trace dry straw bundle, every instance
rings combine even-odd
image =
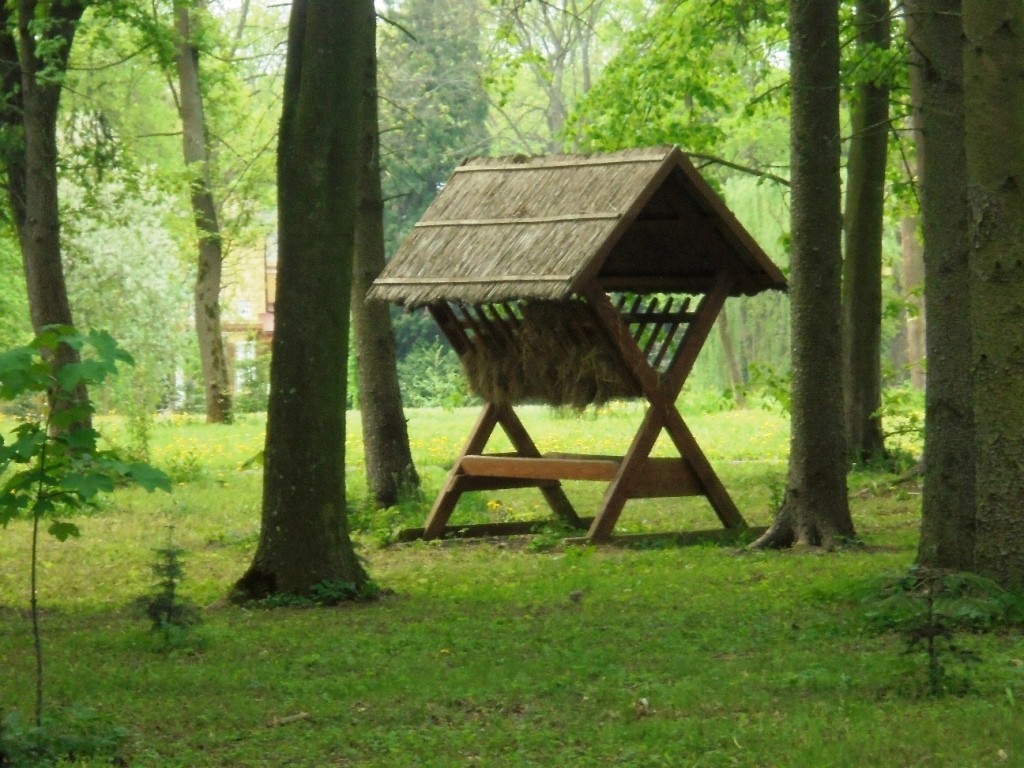
[[[514,306],[503,305],[502,310],[481,310],[480,314],[490,320],[488,332],[476,334],[472,349],[462,357],[468,381],[477,394],[489,402],[514,404],[537,402],[580,409],[614,399],[637,397],[641,392],[616,349],[597,323],[590,308],[581,300],[525,302]]]

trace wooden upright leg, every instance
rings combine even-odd
[[[706,497],[725,528],[746,528],[746,522],[710,464],[702,450],[677,410],[673,407],[667,413],[665,428],[680,454],[700,480]]]
[[[495,406],[498,410],[497,418],[519,455],[526,457],[541,457],[540,452],[511,406],[507,405]],[[575,528],[581,528],[585,527],[559,483],[539,485],[539,489],[555,515],[564,522]]]
[[[610,537],[625,504],[632,496],[631,482],[642,470],[662,428],[667,430],[680,455],[700,482],[703,492],[725,528],[745,527],[746,523],[683,420],[674,403],[725,301],[733,279],[727,272],[721,272],[712,290],[704,296],[665,374],[661,377],[650,364],[605,293],[595,289],[588,294],[588,300],[613,344],[617,347],[623,360],[633,373],[650,406],[638,431],[603,499],[601,506],[590,527],[587,538],[605,540]]]
[[[632,494],[631,482],[637,475],[650,453],[662,428],[663,420],[655,407],[647,410],[644,419],[622,461],[616,475],[607,488],[598,511],[592,522],[587,535],[589,539],[596,541],[605,541],[609,539],[623,509]]]
[[[424,527],[423,538],[428,540],[441,537],[453,510],[462,492],[458,488],[459,478],[462,474],[461,465],[464,456],[482,453],[498,422],[498,408],[489,402],[484,408],[471,432],[467,441],[446,480],[445,485],[432,507]]]
[[[535,458],[542,456],[520,420],[509,405],[488,403],[484,408],[467,441],[446,480],[445,485],[435,502],[424,526],[423,538],[430,540],[443,536],[450,517],[464,489],[464,481],[469,480],[461,467],[467,456],[477,456],[482,454],[496,427],[501,425],[519,456]],[[559,482],[541,481],[537,486],[555,515],[564,522],[575,528],[585,528]]]

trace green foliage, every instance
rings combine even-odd
[[[402,529],[419,526],[422,522],[423,506],[426,499],[419,491],[407,494],[401,503],[385,508],[379,508],[373,502],[372,495],[368,495],[362,504],[348,510],[348,525],[353,534],[369,537],[377,546],[384,546],[394,543],[397,539],[397,535]]]
[[[570,526],[562,521],[556,519],[543,522],[536,527],[527,545],[528,550],[534,552],[546,552],[561,547],[564,539],[568,537],[581,535],[583,532]]]
[[[764,128],[748,133],[760,116],[767,122],[784,122],[784,114],[774,103],[786,74],[779,57],[785,50],[782,19],[786,9],[778,3],[741,4],[704,0],[698,2],[661,4],[653,14],[633,31],[567,123],[578,131],[577,139],[588,150],[609,150],[663,143],[679,144],[689,151],[738,156],[763,163],[775,162],[780,150],[785,153],[785,145],[764,145],[778,133]],[[733,150],[721,152],[726,142]]]
[[[914,566],[906,575],[885,580],[878,591],[868,596],[866,617],[877,630],[900,633],[906,644],[905,653],[923,655],[925,663],[922,691],[933,697],[966,692],[972,686],[967,666],[980,662],[979,654],[962,643],[965,634],[990,631],[1024,624],[1024,596],[1004,590],[996,583],[973,574],[948,572]]]
[[[746,389],[746,396],[752,400],[756,399],[766,404],[770,404],[785,414],[789,415],[791,404],[791,377],[780,373],[769,366],[765,365],[751,364],[749,371],[749,379]]]
[[[354,602],[372,602],[377,600],[382,593],[380,587],[370,579],[360,585],[345,581],[323,581],[313,585],[309,595],[299,595],[278,593],[251,604],[266,608],[275,608],[288,607],[303,608],[319,606],[331,607]]]
[[[107,764],[116,764],[128,734],[124,729],[110,725],[95,713],[87,710],[75,710],[64,713],[61,718],[38,725],[28,725],[14,711],[0,717],[0,766],[7,768],[45,768],[69,761],[79,761],[93,758],[103,760]]]
[[[489,142],[485,123],[489,106],[480,73],[483,66],[480,11],[478,3],[456,1],[409,0],[384,4],[383,14],[389,23],[378,24],[378,47],[380,106],[382,183],[385,206],[386,252],[392,253],[430,203],[453,170],[466,157],[485,153]]]
[[[103,410],[113,408],[130,416],[133,428],[126,451],[140,460],[148,460],[148,438],[152,415],[160,403],[172,398],[171,384],[191,341],[189,331],[191,297],[191,270],[183,266],[181,247],[175,240],[169,224],[177,214],[173,199],[166,198],[151,175],[113,169],[90,187],[65,178],[61,185],[62,214],[66,280],[78,323],[108,329],[131,355],[135,363],[128,372],[100,388],[94,395]]]
[[[0,435],[0,526],[5,528],[17,517],[31,520],[31,547],[29,560],[30,606],[35,658],[35,728],[43,728],[43,659],[38,607],[39,531],[44,521],[48,521],[47,532],[61,542],[79,535],[78,527],[66,517],[95,503],[100,494],[112,492],[119,483],[132,483],[151,491],[156,489],[171,490],[167,476],[144,463],[123,463],[114,453],[98,449],[99,434],[91,427],[92,404],[80,395],[89,386],[98,385],[132,359],[106,331],[79,332],[66,326],[52,326],[42,329],[31,344],[0,353],[0,399],[11,400],[32,393],[46,396],[49,402],[42,417],[21,422],[12,431],[12,440]],[[78,354],[77,362],[60,362],[62,348],[70,347]]]
[[[156,580],[149,595],[139,598],[138,603],[152,624],[152,630],[160,635],[166,647],[203,621],[198,608],[193,601],[181,595],[180,586],[185,576],[184,550],[173,543],[173,526],[168,526],[167,543],[162,547],[154,549],[155,559],[151,567]]]
[[[20,252],[15,233],[6,228],[0,228],[0,268],[4,275],[4,280],[0,282],[0,349],[24,343],[29,337],[30,325],[27,294]]]
[[[473,399],[470,393],[457,355],[445,344],[435,342],[429,345],[417,345],[397,364],[404,404],[412,408],[431,405],[451,408],[466,405]]]
[[[521,539],[414,543],[369,550],[375,578],[395,595],[338,609],[264,611],[225,605],[221,599],[251,557],[259,527],[260,472],[237,469],[262,446],[263,422],[252,416],[213,430],[198,417],[158,417],[151,440],[157,460],[190,451],[203,471],[174,489],[175,539],[188,553],[188,593],[207,608],[201,633],[216,638],[215,653],[151,655],[153,636],[125,617],[124,605],[149,587],[154,530],[162,534],[169,515],[167,498],[120,486],[90,521],[88,538],[46,551],[50,631],[70,641],[55,644],[48,658],[57,701],[81,702],[113,716],[132,731],[123,759],[132,766],[206,766],[354,765],[376,768],[413,764],[441,768],[463,763],[558,766],[813,768],[869,765],[992,768],[1016,765],[1024,751],[1020,719],[1024,688],[1021,635],[1016,630],[962,635],[982,660],[971,667],[972,693],[955,701],[920,696],[904,682],[903,671],[924,673],[923,654],[902,655],[907,640],[898,632],[871,632],[862,600],[868,574],[904,573],[916,555],[919,497],[888,493],[891,474],[863,475],[876,492],[851,496],[852,511],[868,544],[833,555],[737,551],[733,545],[626,549],[604,546],[526,553]],[[737,409],[709,415],[684,411],[688,424],[752,527],[768,524],[771,485],[786,475],[787,421],[769,410]],[[614,403],[597,418],[556,418],[547,407],[516,409],[543,451],[615,454],[626,448],[645,409],[639,404]],[[414,455],[432,488],[438,488],[480,410],[432,408],[407,411]],[[703,499],[687,498],[630,501],[619,523],[623,531],[696,530],[720,526]],[[29,651],[16,611],[0,607],[0,701],[23,710],[30,698],[28,676],[15,663]],[[0,606],[15,604],[19,526],[0,538]],[[501,490],[502,515],[535,520],[549,513],[536,488]],[[567,483],[566,491],[582,515],[599,504],[604,483]],[[349,478],[360,476],[359,415],[349,414]],[[119,429],[120,416],[97,419],[103,434]],[[408,512],[416,525],[428,514],[424,507]],[[497,429],[494,451],[510,450]],[[468,519],[460,502],[455,523]]]
[[[237,413],[262,413],[266,411],[269,386],[270,351],[268,346],[257,344],[255,358],[235,361],[235,370],[237,386],[233,398],[233,410]],[[355,368],[350,361],[350,369]],[[350,380],[349,389],[353,386]]]
[[[880,413],[883,422],[888,450],[896,451],[905,450],[907,445],[919,446],[923,444],[924,430],[924,392],[907,384],[901,386],[885,388],[882,393],[882,405]]]
[[[0,437],[0,473],[6,473],[0,491],[0,525],[5,526],[16,517],[51,520],[49,531],[61,540],[78,535],[77,527],[63,518],[68,514],[94,505],[99,494],[112,491],[119,483],[131,482],[150,490],[170,490],[169,481],[164,474],[141,462],[124,462],[111,452],[98,449],[99,433],[82,423],[92,412],[92,404],[71,405],[70,394],[79,385],[99,385],[117,370],[118,363],[131,363],[131,357],[119,347],[108,333],[100,331],[79,332],[67,327],[52,326],[43,330],[31,344],[0,353],[0,399],[11,400],[29,393],[50,393],[54,403],[40,420],[21,422],[13,431],[13,439]],[[73,347],[83,356],[81,362],[56,367],[54,356],[61,343]]]

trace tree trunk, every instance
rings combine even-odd
[[[16,11],[9,7],[0,8],[0,75],[4,98],[0,121],[6,130],[3,152],[8,197],[21,248],[32,326],[36,332],[50,324],[73,325],[62,262],[57,173],[58,152],[56,127],[61,91],[61,74],[65,72],[77,26],[85,7],[81,2],[63,2],[45,10],[46,24],[40,26],[37,2],[20,2]],[[79,362],[78,352],[63,344],[57,351],[58,365]],[[79,385],[74,392],[73,405],[89,400],[85,385]],[[61,402],[51,394],[53,404]]]
[[[191,206],[198,239],[198,260],[194,296],[194,314],[204,387],[207,423],[227,423],[231,421],[231,394],[220,320],[220,295],[222,268],[221,235],[212,187],[206,123],[199,75],[199,50],[193,41],[195,21],[192,8],[200,11],[205,8],[205,0],[192,3],[182,0],[174,0],[174,10],[177,39],[176,60],[179,88],[179,110],[182,123],[184,159],[190,179]]]
[[[733,339],[728,320],[728,307],[718,315],[716,324],[721,345],[727,374],[733,399],[737,406],[741,408],[745,406],[744,379],[737,360]]]
[[[279,258],[264,471],[263,503],[260,537],[251,567],[235,586],[235,599],[246,600],[277,593],[308,594],[319,582],[344,583],[356,592],[368,579],[354,551],[347,528],[345,486],[345,421],[349,319],[357,198],[359,142],[364,84],[363,70],[372,53],[373,0],[340,3],[335,0],[294,0],[291,10],[278,158]]]
[[[880,80],[859,83],[854,96],[851,119],[853,132],[849,151],[845,215],[845,256],[843,266],[843,326],[845,425],[848,457],[856,463],[878,460],[886,455],[879,411],[881,404],[881,292],[885,178],[888,138],[889,84]],[[889,0],[858,0],[856,7],[856,34],[858,54],[865,58],[888,48],[890,40]]]
[[[971,293],[972,367],[974,386],[976,496],[975,547],[975,571],[1008,587],[1024,587],[1024,335],[1020,332],[1024,322],[1024,7],[1019,0],[963,0],[965,125],[968,190]]]
[[[359,165],[360,179],[358,209],[356,223],[352,299],[352,314],[359,392],[359,401],[368,489],[378,507],[392,506],[419,486],[419,480],[413,462],[397,373],[395,340],[388,306],[381,302],[367,302],[366,295],[370,285],[385,265],[383,214],[379,159],[378,97],[375,53],[373,49],[366,65]],[[375,29],[366,33],[373,39]]]
[[[752,546],[769,547],[800,545],[834,547],[856,536],[847,501],[843,415],[840,316],[841,233],[838,0],[792,0],[789,12],[792,104],[791,117],[791,211],[792,245],[790,288],[792,327],[792,426],[788,481],[784,502],[772,527]]]
[[[923,248],[918,235],[920,220],[919,216],[903,216],[901,220],[901,267],[904,299],[907,305],[906,330],[906,353],[911,385],[916,389],[924,390],[926,382],[925,362],[926,312],[923,292],[924,286],[924,271]]]
[[[968,283],[966,160],[964,148],[964,105],[960,0],[906,0],[907,30],[912,55],[911,74],[915,93],[919,93],[920,144],[917,149],[921,193],[928,331],[926,341],[928,368],[926,402],[922,528],[917,560],[924,566],[956,570],[973,570],[975,489],[971,371],[970,302]]]

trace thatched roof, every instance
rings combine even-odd
[[[677,147],[659,147],[604,154],[472,159],[457,169],[372,287],[370,297],[415,306],[445,301],[476,304],[517,299],[566,299],[595,280],[608,291],[700,293],[709,290],[718,272],[725,267],[736,276],[733,295],[786,288],[784,277]]]

